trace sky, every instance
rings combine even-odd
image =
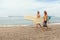
[[[44,12],[43,14],[44,10],[46,10],[49,16],[55,16],[60,17],[60,0],[0,0],[0,16],[19,16],[32,15],[32,16],[36,15],[37,11],[39,11],[41,16],[43,16]]]

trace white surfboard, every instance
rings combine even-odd
[[[33,21],[34,24],[39,23],[41,23],[39,24],[43,23],[43,17],[37,18],[33,16],[24,16],[24,19]]]

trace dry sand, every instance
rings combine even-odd
[[[16,27],[17,26],[13,27],[0,27],[0,40],[60,40],[60,25],[56,25],[52,26],[49,26],[49,30],[47,31],[41,32],[41,30],[40,29],[36,30],[35,29],[37,28],[33,27],[27,27],[29,26],[25,27],[20,26]]]

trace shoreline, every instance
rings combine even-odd
[[[20,26],[25,27],[29,26],[33,27],[35,25],[0,25],[0,27],[15,27]],[[54,25],[52,26],[56,25],[60,25],[60,23],[50,23],[46,25],[50,26]]]

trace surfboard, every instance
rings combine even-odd
[[[34,20],[34,17],[32,16],[24,16],[24,19],[29,20]]]
[[[52,19],[51,18],[51,16],[48,16],[48,20]]]
[[[40,23],[43,23],[43,17],[37,18],[34,16],[24,16],[24,19],[33,21],[34,24],[38,23],[42,24]]]

